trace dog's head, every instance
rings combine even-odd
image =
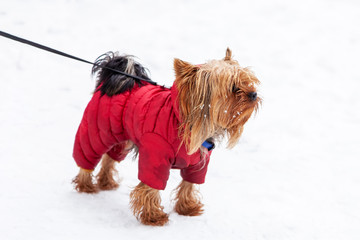
[[[180,127],[180,134],[190,154],[198,150],[202,143],[207,139],[211,137],[218,139],[226,135],[228,142],[228,147],[233,147],[239,139],[243,130],[243,127],[254,111],[258,110],[261,100],[257,95],[256,87],[261,83],[249,68],[244,68],[240,67],[237,61],[232,59],[231,50],[227,48],[225,58],[221,60],[212,60],[204,64],[198,65],[193,65],[187,62],[177,59],[174,60],[174,67],[176,76],[175,85],[178,91],[179,112],[182,120]]]

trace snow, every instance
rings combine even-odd
[[[90,78],[90,65],[67,59],[0,37],[0,162],[0,239],[146,239],[177,239],[316,240],[360,239],[360,136],[360,101],[357,94],[360,84],[359,60],[360,52],[360,3],[354,0],[270,1],[157,0],[147,1],[24,0],[0,2],[0,30],[24,37],[92,61],[101,54],[111,50],[135,55],[150,70],[152,79],[167,86],[171,85],[174,78],[172,63],[174,57],[196,63],[224,56],[226,47],[230,47],[242,66],[251,66],[262,83],[260,90],[264,103],[258,114],[247,123],[242,139],[234,149],[228,151],[223,144],[214,151],[205,184],[200,186],[206,213],[199,217],[185,217],[177,215],[172,209],[171,192],[181,180],[178,171],[172,171],[167,189],[162,193],[164,209],[170,213],[170,223],[164,227],[143,226],[133,217],[128,205],[130,191],[137,183],[137,163],[129,158],[118,166],[123,183],[118,190],[91,195],[74,192],[71,182],[78,170],[71,156],[74,137],[84,109],[91,96],[95,81]]]

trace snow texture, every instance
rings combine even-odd
[[[84,109],[91,96],[96,81],[90,77],[91,66],[55,55],[0,37],[0,190],[0,240],[27,239],[227,239],[250,240],[360,240],[360,102],[359,98],[360,78],[359,64],[360,48],[360,2],[355,0],[252,1],[218,0],[156,0],[146,1],[112,0],[96,1],[74,0],[14,0],[0,2],[0,30],[24,37],[92,61],[98,56],[111,50],[134,55],[150,70],[152,80],[170,87],[174,79],[172,62],[175,57],[198,64],[211,59],[224,57],[226,47],[230,47],[241,66],[251,66],[262,83],[259,92],[265,101],[257,116],[249,120],[239,145],[229,151],[224,143],[214,151],[205,184],[200,186],[206,211],[201,217],[183,217],[172,211],[171,192],[181,180],[178,171],[172,171],[167,188],[162,194],[165,210],[170,213],[170,223],[164,227],[143,226],[133,217],[128,205],[130,191],[137,183],[137,163],[129,158],[118,166],[123,182],[118,190],[91,195],[74,192],[71,182],[78,170],[72,158],[73,139]]]

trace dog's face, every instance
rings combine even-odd
[[[256,87],[261,83],[249,69],[240,67],[237,61],[233,60],[231,55],[231,51],[227,49],[225,58],[221,60],[213,60],[201,65],[193,65],[175,58],[174,65],[176,76],[175,84],[179,92],[178,96],[180,115],[183,121],[180,126],[182,137],[188,149],[189,154],[195,152],[207,138],[213,137],[217,139],[224,136],[228,137],[228,146],[233,147],[239,139],[243,130],[243,127],[254,111],[257,111],[261,100],[257,95]]]

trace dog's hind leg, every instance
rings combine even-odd
[[[119,184],[117,180],[115,180],[117,177],[118,173],[115,167],[116,162],[118,162],[122,161],[131,150],[134,144],[130,141],[125,141],[118,145],[117,145],[106,154],[104,154],[102,160],[101,164],[101,168],[99,172],[96,177],[97,181],[97,185],[100,190],[111,190],[115,189],[119,187]]]
[[[180,185],[176,188],[177,193],[175,199],[176,203],[175,206],[175,210],[178,214],[182,215],[191,216],[197,216],[202,214],[203,212],[203,205],[200,200],[200,194],[199,192],[192,183],[186,181],[182,181]]]
[[[79,174],[74,178],[72,182],[75,186],[75,190],[76,190],[79,192],[91,193],[95,193],[99,191],[93,182],[93,177],[92,172],[93,171],[80,168]]]
[[[101,168],[99,172],[96,177],[97,181],[97,187],[101,190],[111,190],[115,189],[119,187],[119,183],[113,178],[115,177],[116,178],[118,173],[115,167],[115,165],[116,161],[112,159],[109,155],[105,154],[104,153],[101,163]]]

